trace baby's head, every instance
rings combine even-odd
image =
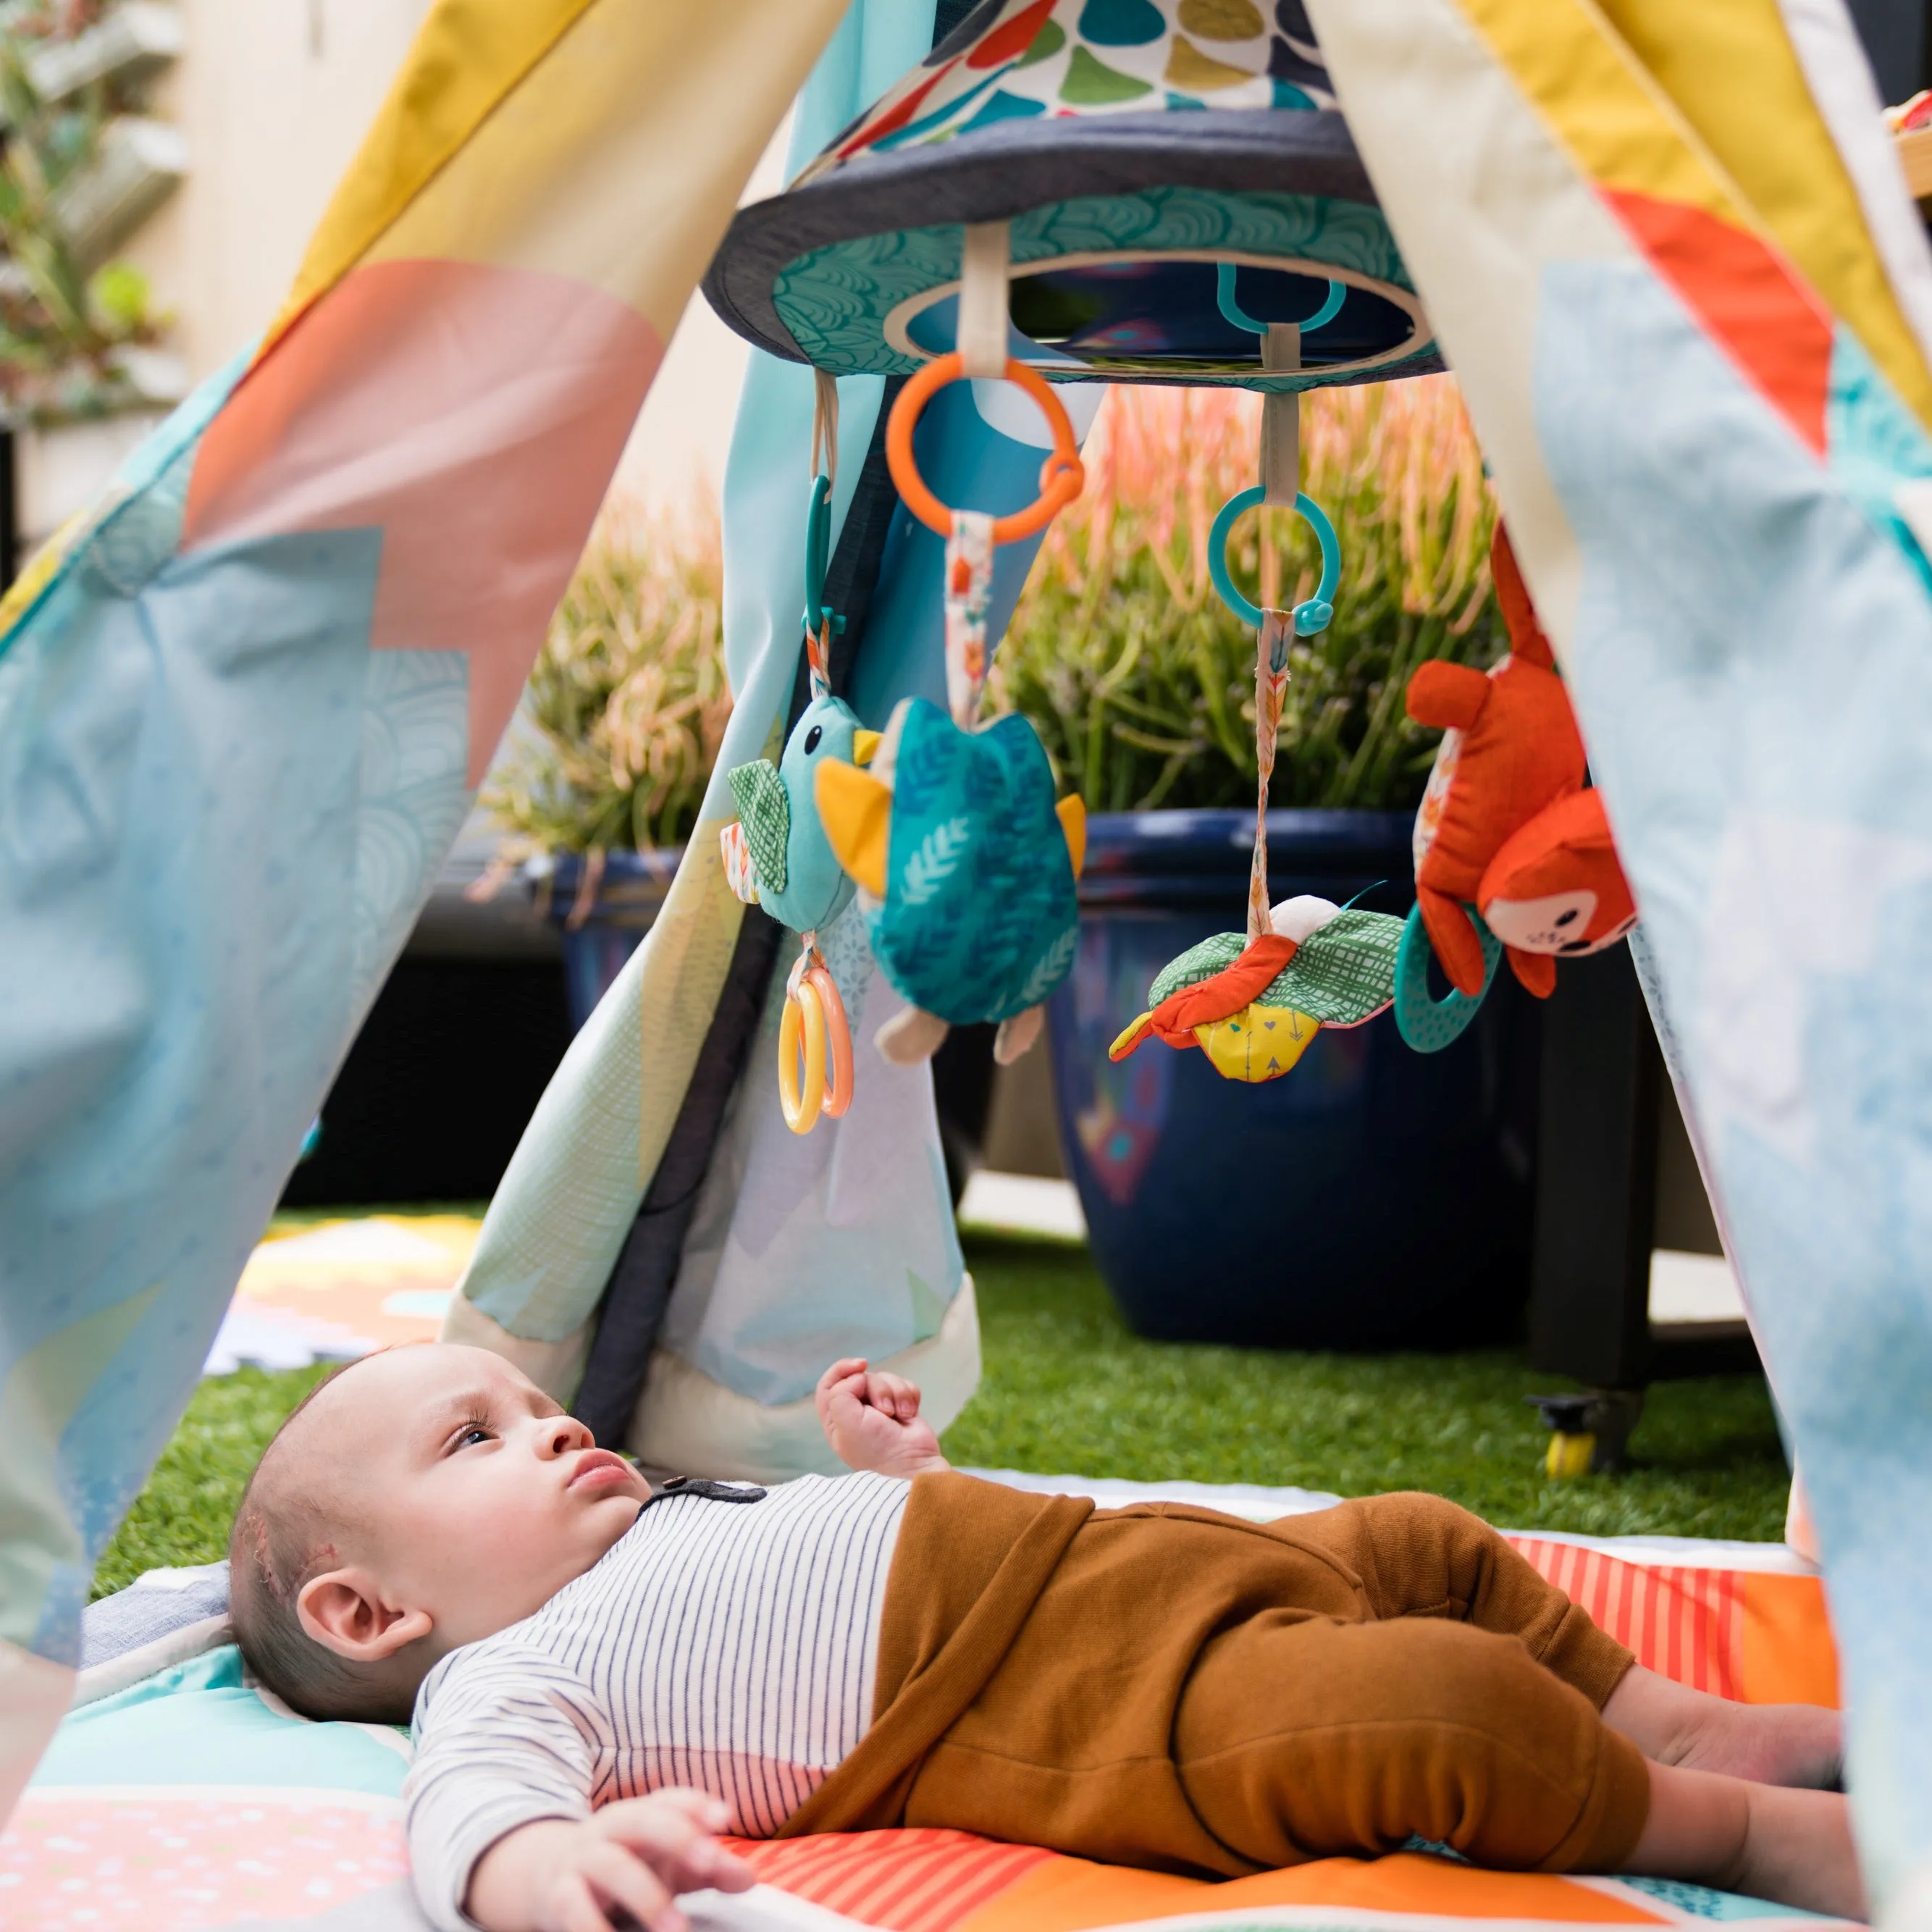
[[[320,1384],[272,1440],[245,1491],[231,1538],[231,1612],[243,1653],[267,1688],[308,1716],[406,1722],[421,1681],[442,1654],[518,1622],[598,1561],[635,1521],[649,1486],[622,1458],[596,1448],[590,1432],[507,1362],[487,1351],[443,1343],[397,1348],[364,1359]]]

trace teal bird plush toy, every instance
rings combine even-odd
[[[1010,714],[974,732],[961,729],[934,704],[912,698],[896,708],[870,772],[835,757],[821,760],[814,773],[819,815],[837,858],[863,888],[870,943],[884,975],[908,1004],[876,1034],[879,1052],[902,1064],[931,1056],[953,1024],[998,1022],[994,1055],[1004,1064],[1025,1051],[1040,1030],[1046,1000],[1071,968],[1078,924],[1076,884],[1084,854],[1084,809],[1077,795],[1056,802],[1052,765],[1028,722]]]
[[[764,758],[735,767],[727,774],[740,816],[722,835],[728,878],[740,898],[763,908],[785,926],[806,935],[827,926],[850,902],[855,888],[827,842],[814,794],[815,771],[827,758],[860,766],[871,762],[880,734],[862,729],[849,706],[828,693],[816,694],[794,725],[777,765]]]
[[[817,773],[829,762],[849,770],[872,760],[880,735],[861,728],[851,708],[831,694],[826,670],[830,620],[806,641],[811,700],[790,733],[777,766],[764,758],[733,768],[727,775],[739,812],[738,820],[722,830],[721,842],[728,882],[741,899],[758,905],[802,937],[802,950],[787,980],[778,1044],[778,1096],[785,1122],[794,1133],[808,1133],[820,1115],[838,1120],[851,1104],[854,1076],[850,1028],[839,989],[817,944],[817,932],[835,920],[850,902],[855,888],[827,841],[815,799]]]

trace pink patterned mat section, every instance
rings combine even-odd
[[[164,1790],[29,1789],[0,1836],[0,1922],[10,1932],[104,1932],[122,1926],[146,1932],[199,1932],[242,1922],[308,1919],[406,1876],[400,1802],[334,1792],[219,1790],[202,1786],[176,1792]]]

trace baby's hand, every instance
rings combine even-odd
[[[727,1822],[726,1808],[716,1798],[693,1790],[674,1788],[607,1804],[582,1822],[543,1820],[512,1831],[492,1846],[474,1867],[464,1910],[487,1932],[614,1932],[616,1924],[634,1920],[655,1932],[683,1932],[688,1921],[672,1901],[676,1894],[711,1886],[724,1892],[743,1892],[756,1881],[750,1868],[717,1844],[712,1834]]]
[[[814,1394],[818,1411],[829,1443],[841,1459],[853,1468],[904,1477],[948,1468],[932,1426],[919,1416],[920,1390],[915,1384],[894,1374],[869,1370],[864,1358],[847,1358],[835,1362],[822,1376]]]

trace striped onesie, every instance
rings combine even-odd
[[[602,1559],[526,1620],[446,1657],[424,1681],[414,1710],[415,1762],[404,1790],[415,1888],[433,1924],[458,1932],[471,1926],[462,1909],[473,1864],[505,1833],[539,1819],[581,1820],[599,1804],[675,1784],[712,1792],[730,1807],[733,1832],[771,1835],[856,1744],[870,1723],[886,1580],[910,1484],[868,1473],[800,1478],[750,1504],[680,1492],[658,1496]]]

